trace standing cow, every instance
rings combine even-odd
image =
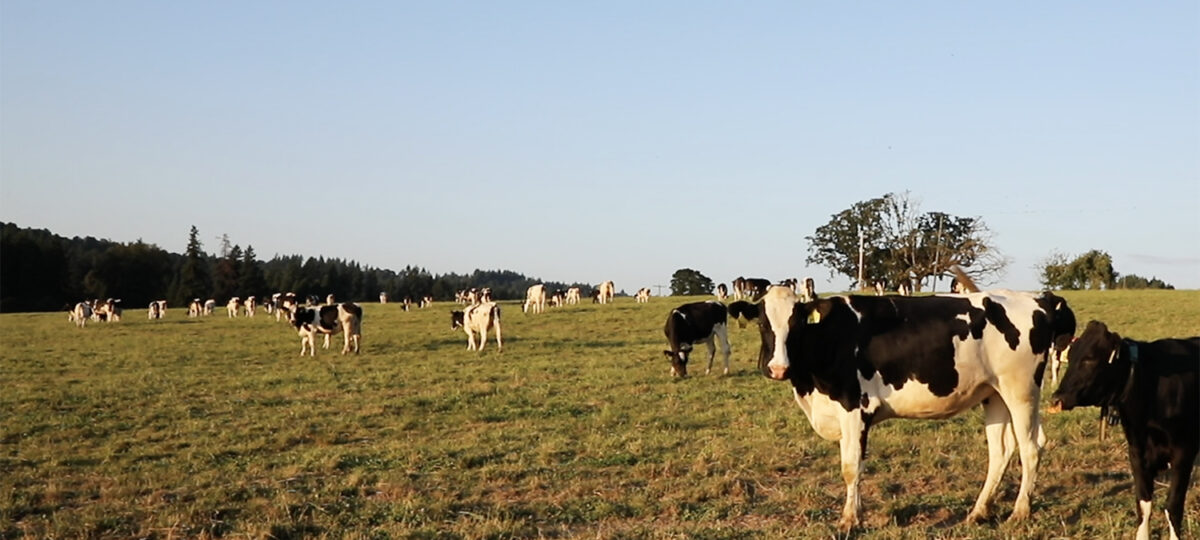
[[[704,342],[708,350],[708,364],[705,374],[710,373],[716,354],[714,339],[720,340],[725,367],[723,372],[728,375],[730,367],[729,359],[731,350],[727,332],[727,309],[723,304],[713,301],[706,301],[681,305],[670,312],[664,327],[664,331],[670,348],[662,352],[671,360],[671,372],[673,376],[686,377],[689,356],[694,344]]]
[[[320,334],[325,336],[324,348],[329,348],[329,336],[340,332],[344,334],[343,355],[351,351],[359,353],[361,337],[362,307],[355,303],[347,302],[342,304],[295,308],[290,312],[289,321],[296,328],[302,343],[301,356],[306,349],[310,351],[310,356],[315,356],[315,335]]]
[[[494,330],[498,350],[502,352],[502,343],[500,319],[500,308],[494,301],[467,306],[463,311],[451,311],[452,330],[462,327],[468,336],[468,350],[477,350],[482,351],[487,341],[487,333],[490,328]],[[474,335],[477,331],[481,337],[477,348]]]
[[[1149,540],[1155,476],[1164,469],[1169,469],[1170,483],[1165,504],[1171,539],[1177,539],[1183,531],[1182,524],[1186,494],[1200,443],[1200,337],[1185,339],[1165,339],[1149,342],[1124,339],[1101,322],[1091,321],[1076,342],[1069,348],[1067,370],[1058,389],[1051,398],[1051,412],[1082,406],[1116,407],[1126,437],[1140,522],[1136,534],[1137,540]]]
[[[1041,373],[1051,349],[1067,344],[1076,329],[1073,314],[1062,299],[1048,293],[1038,296],[1012,291],[993,291],[953,297],[835,296],[802,304],[788,288],[772,287],[764,298],[760,320],[761,346],[759,364],[765,376],[791,383],[794,397],[820,438],[839,442],[846,499],[838,528],[846,533],[857,525],[860,518],[859,486],[869,428],[889,418],[946,418],[982,403],[988,449],[987,478],[967,520],[971,522],[989,519],[989,501],[1015,449],[1019,451],[1023,475],[1010,521],[1028,518],[1041,447],[1045,440],[1038,414]]]
[[[522,307],[523,313],[544,313],[547,302],[547,297],[544,284],[536,284],[528,287],[525,301]]]

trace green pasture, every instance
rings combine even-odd
[[[583,304],[525,316],[517,303],[503,303],[504,352],[497,352],[493,336],[482,354],[467,351],[465,333],[449,330],[451,303],[403,313],[399,304],[365,304],[363,354],[340,356],[340,335],[314,358],[299,356],[299,337],[275,317],[187,319],[183,309],[171,309],[165,320],[147,321],[143,310],[129,310],[123,322],[75,328],[64,313],[0,314],[0,538],[832,538],[844,496],[836,444],[817,438],[784,383],[769,381],[756,372],[757,329],[732,327],[733,367],[729,376],[707,374],[695,356],[687,380],[671,380],[661,327],[670,308],[693,299],[675,297],[638,305],[629,297],[607,306]],[[962,525],[984,479],[986,448],[980,412],[974,410],[947,421],[889,421],[872,430],[863,488],[864,524],[858,538],[1129,538],[1137,523],[1120,427],[1098,441],[1098,409],[1081,409],[1044,419],[1049,442],[1043,455],[1031,521],[1007,524],[1020,475],[1015,458],[1001,484],[991,524]],[[1083,327],[1090,318],[1103,320],[1122,335],[1140,339],[1200,335],[1200,291],[1064,292]],[[1200,535],[1200,492],[1192,485],[1185,533]],[[1160,485],[1154,519],[1154,537],[1165,535]]]

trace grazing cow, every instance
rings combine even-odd
[[[578,304],[580,300],[580,289],[577,287],[571,287],[567,289],[566,298],[566,303],[570,305]]]
[[[85,302],[78,302],[69,313],[69,320],[75,323],[79,327],[85,327],[88,319],[92,317],[93,311],[89,303]]]
[[[723,302],[727,299],[728,295],[728,289],[724,283],[719,283],[716,288],[716,297],[718,301]]]
[[[148,319],[153,320],[162,318],[161,307],[158,301],[151,301],[148,306]]]
[[[194,298],[189,304],[187,315],[189,317],[199,317],[203,311],[203,307],[201,302],[199,298]]]
[[[388,302],[388,296],[386,292],[381,292],[379,295],[379,302],[382,304],[387,304]]]
[[[403,299],[402,306],[402,310],[406,312],[410,310],[413,303],[411,297],[407,296]]]
[[[614,298],[615,290],[615,286],[613,281],[609,280],[600,284],[598,289],[599,293],[598,298],[597,296],[598,303],[603,304],[612,303]]]
[[[254,317],[256,312],[257,305],[256,296],[248,296],[243,304],[247,317]]]
[[[648,303],[650,298],[651,292],[649,288],[640,288],[637,293],[635,299],[637,303]]]
[[[738,300],[730,304],[728,308],[729,316],[739,322],[739,327],[744,328],[749,321],[756,320],[760,314],[760,308],[759,304]]]
[[[874,282],[874,291],[876,296],[884,296],[886,289],[886,285],[884,281],[881,280]]]
[[[525,301],[522,307],[523,314],[531,311],[536,314],[544,312],[547,301],[544,284],[536,284],[528,287]]]
[[[215,299],[209,299],[205,301],[203,309],[203,314],[206,316],[212,315],[215,309],[216,303]]]
[[[559,289],[549,296],[549,304],[553,307],[561,307],[565,305],[566,293],[564,290]]]
[[[899,282],[897,289],[897,293],[902,296],[911,296],[912,292],[912,286],[910,280],[904,279]]]
[[[432,296],[427,295],[421,298],[419,305],[420,308],[425,308],[430,306],[433,304],[434,300]]]
[[[227,303],[227,307],[228,317],[233,318],[238,317],[240,310],[242,306],[242,300],[238,297],[232,297]]]
[[[727,333],[727,309],[723,304],[713,301],[706,301],[685,304],[673,309],[668,315],[664,330],[670,349],[662,352],[671,360],[671,372],[673,376],[686,377],[689,356],[694,344],[704,342],[707,346],[709,356],[706,374],[710,373],[716,354],[714,338],[720,340],[725,367],[724,373],[729,374],[730,346]]]
[[[1185,339],[1163,339],[1151,342],[1124,339],[1101,322],[1092,320],[1068,352],[1068,367],[1061,384],[1051,398],[1050,412],[1082,406],[1116,407],[1126,437],[1140,522],[1136,534],[1137,540],[1149,540],[1155,476],[1168,467],[1169,484],[1165,510],[1170,529],[1170,538],[1177,539],[1183,531],[1182,524],[1186,494],[1200,443],[1200,337]]]
[[[120,300],[109,298],[102,302],[97,299],[92,305],[93,317],[98,320],[108,322],[119,322],[121,318],[123,311],[120,306]]]
[[[468,343],[467,350],[477,350],[482,351],[487,341],[487,333],[489,328],[494,329],[498,351],[502,351],[502,343],[500,317],[500,307],[494,302],[470,305],[462,311],[451,311],[452,330],[462,327],[468,336]],[[477,348],[474,335],[477,331],[480,335],[480,341]]]
[[[600,289],[594,289],[591,293],[592,303],[595,304],[600,303],[600,299],[601,293]]]
[[[1015,449],[1019,451],[1023,475],[1010,521],[1028,518],[1040,451],[1045,439],[1038,416],[1041,371],[1052,348],[1062,348],[1074,333],[1075,319],[1065,301],[1047,292],[1039,296],[1011,291],[993,291],[956,297],[834,296],[803,304],[786,288],[774,287],[764,297],[760,320],[761,346],[758,366],[771,379],[791,381],[795,399],[820,437],[840,442],[842,470],[847,496],[838,528],[848,532],[860,522],[859,484],[869,428],[889,418],[945,418],[983,403],[989,457],[986,480],[967,521],[987,520],[990,499]]]
[[[289,320],[296,329],[301,339],[302,348],[300,354],[303,355],[306,349],[310,351],[310,356],[315,356],[315,334],[325,335],[324,349],[329,347],[329,336],[340,332],[344,334],[343,355],[353,350],[355,354],[359,353],[361,337],[361,325],[363,313],[360,305],[350,302],[340,304],[298,308],[290,312]]]

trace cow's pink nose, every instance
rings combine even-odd
[[[776,380],[780,380],[784,379],[786,373],[787,367],[785,366],[770,366],[771,378]]]

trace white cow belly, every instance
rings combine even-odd
[[[869,380],[859,379],[864,392],[868,394],[871,409],[878,407],[877,420],[892,417],[938,419],[951,417],[962,411],[978,405],[982,400],[995,393],[994,388],[980,377],[963,377],[956,388],[947,396],[938,396],[932,393],[927,384],[914,380],[909,380],[899,389],[884,383],[878,373]]]
[[[841,405],[831,400],[825,395],[818,392],[814,392],[806,396],[802,396],[793,388],[796,401],[810,421],[815,432],[822,438],[835,441],[841,439],[840,415],[845,413]]]

